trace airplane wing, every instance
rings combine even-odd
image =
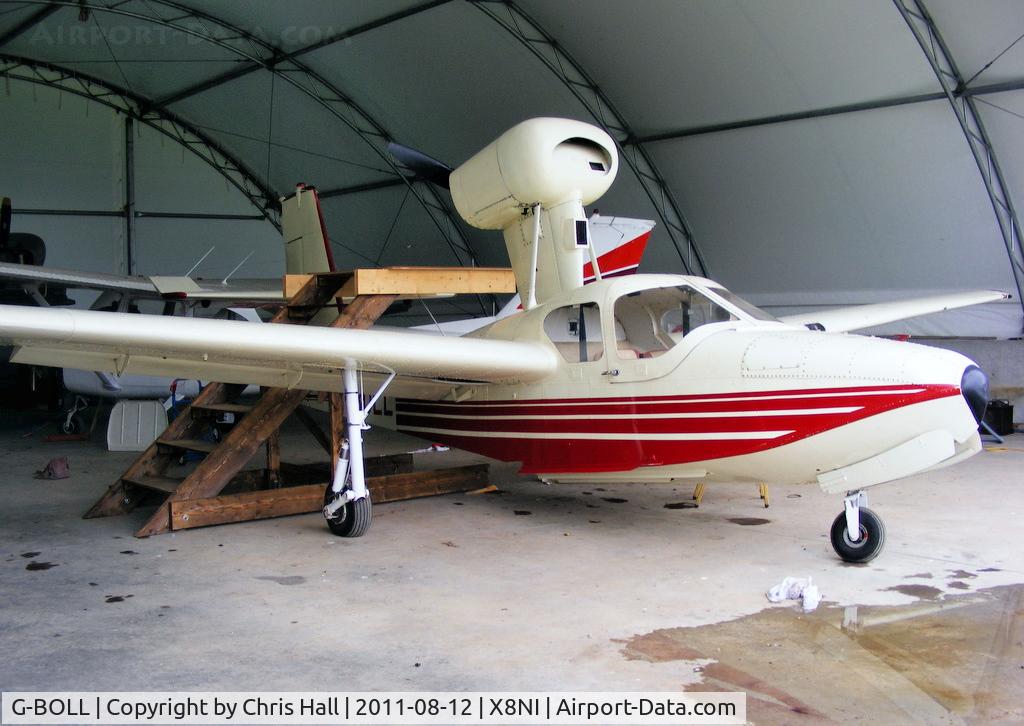
[[[212,300],[262,302],[281,302],[285,300],[281,279],[233,279],[228,282],[183,276],[163,276],[119,275],[106,273],[86,272],[53,267],[13,263],[0,263],[0,280],[29,285],[46,285],[63,288],[121,292],[130,294],[133,298]]]
[[[0,263],[0,279],[29,284],[45,284],[57,287],[80,289],[108,290],[124,292],[139,296],[160,297],[160,292],[148,278],[139,276],[125,276],[102,273],[86,272],[57,268],[14,263]]]
[[[0,306],[0,342],[16,346],[11,361],[38,365],[74,367],[98,371],[158,375],[315,390],[340,390],[341,367],[352,366],[369,373],[394,373],[426,383],[436,382],[442,392],[462,384],[530,382],[555,370],[557,353],[542,344],[449,337],[432,339],[427,346],[419,333],[278,325],[254,326],[249,322],[16,306]]]
[[[843,307],[815,312],[779,317],[781,321],[789,324],[809,326],[820,326],[828,332],[845,332],[867,328],[891,322],[919,316],[983,303],[1003,300],[1009,297],[1007,293],[996,291],[974,291],[917,298],[901,301]]]

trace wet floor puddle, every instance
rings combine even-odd
[[[770,520],[764,518],[746,517],[736,517],[734,518],[728,518],[730,522],[744,526],[756,526],[770,523]]]
[[[45,571],[58,566],[58,564],[49,562],[45,562],[31,561],[26,565],[25,569],[29,571]]]
[[[306,583],[306,578],[303,576],[293,575],[291,576],[258,576],[254,579],[273,582],[279,585],[288,586],[292,586]]]
[[[948,721],[950,714],[976,722],[1024,723],[1024,584],[922,600],[906,606],[822,608],[810,615],[789,607],[771,608],[734,621],[698,627],[662,629],[626,640],[621,652],[627,659],[661,663],[683,660],[688,671],[698,660],[703,681],[686,688],[695,691],[746,690],[748,720],[758,723],[792,723],[797,721],[846,720],[853,711],[870,707],[871,719],[879,723]]]

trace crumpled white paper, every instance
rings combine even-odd
[[[801,600],[804,612],[810,612],[816,609],[822,597],[818,587],[814,585],[811,577],[804,578],[786,577],[783,581],[769,590],[766,595],[770,602],[781,602],[785,600]]]

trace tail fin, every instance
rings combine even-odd
[[[588,220],[591,242],[598,257],[598,265],[603,277],[612,277],[635,273],[639,265],[654,226],[655,221],[620,217],[603,217],[595,212]],[[417,326],[415,329],[462,335],[509,316],[522,309],[521,297],[516,293],[495,316]],[[589,260],[583,267],[584,282],[589,283],[596,280],[592,264]]]
[[[282,211],[281,215],[282,233],[285,242],[286,274],[304,274],[335,271],[335,267],[331,248],[316,189],[299,183],[293,196],[281,198]]]
[[[595,212],[589,220],[591,240],[598,259],[599,269],[603,277],[612,277],[629,274],[636,272],[655,224],[655,221],[613,216],[602,216]],[[589,283],[596,279],[591,262],[587,261],[584,266],[584,282]]]

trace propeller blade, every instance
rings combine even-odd
[[[447,165],[419,151],[395,142],[389,142],[387,148],[392,156],[397,162],[411,171],[418,177],[442,187],[446,189],[450,188],[449,177],[453,169]]]

